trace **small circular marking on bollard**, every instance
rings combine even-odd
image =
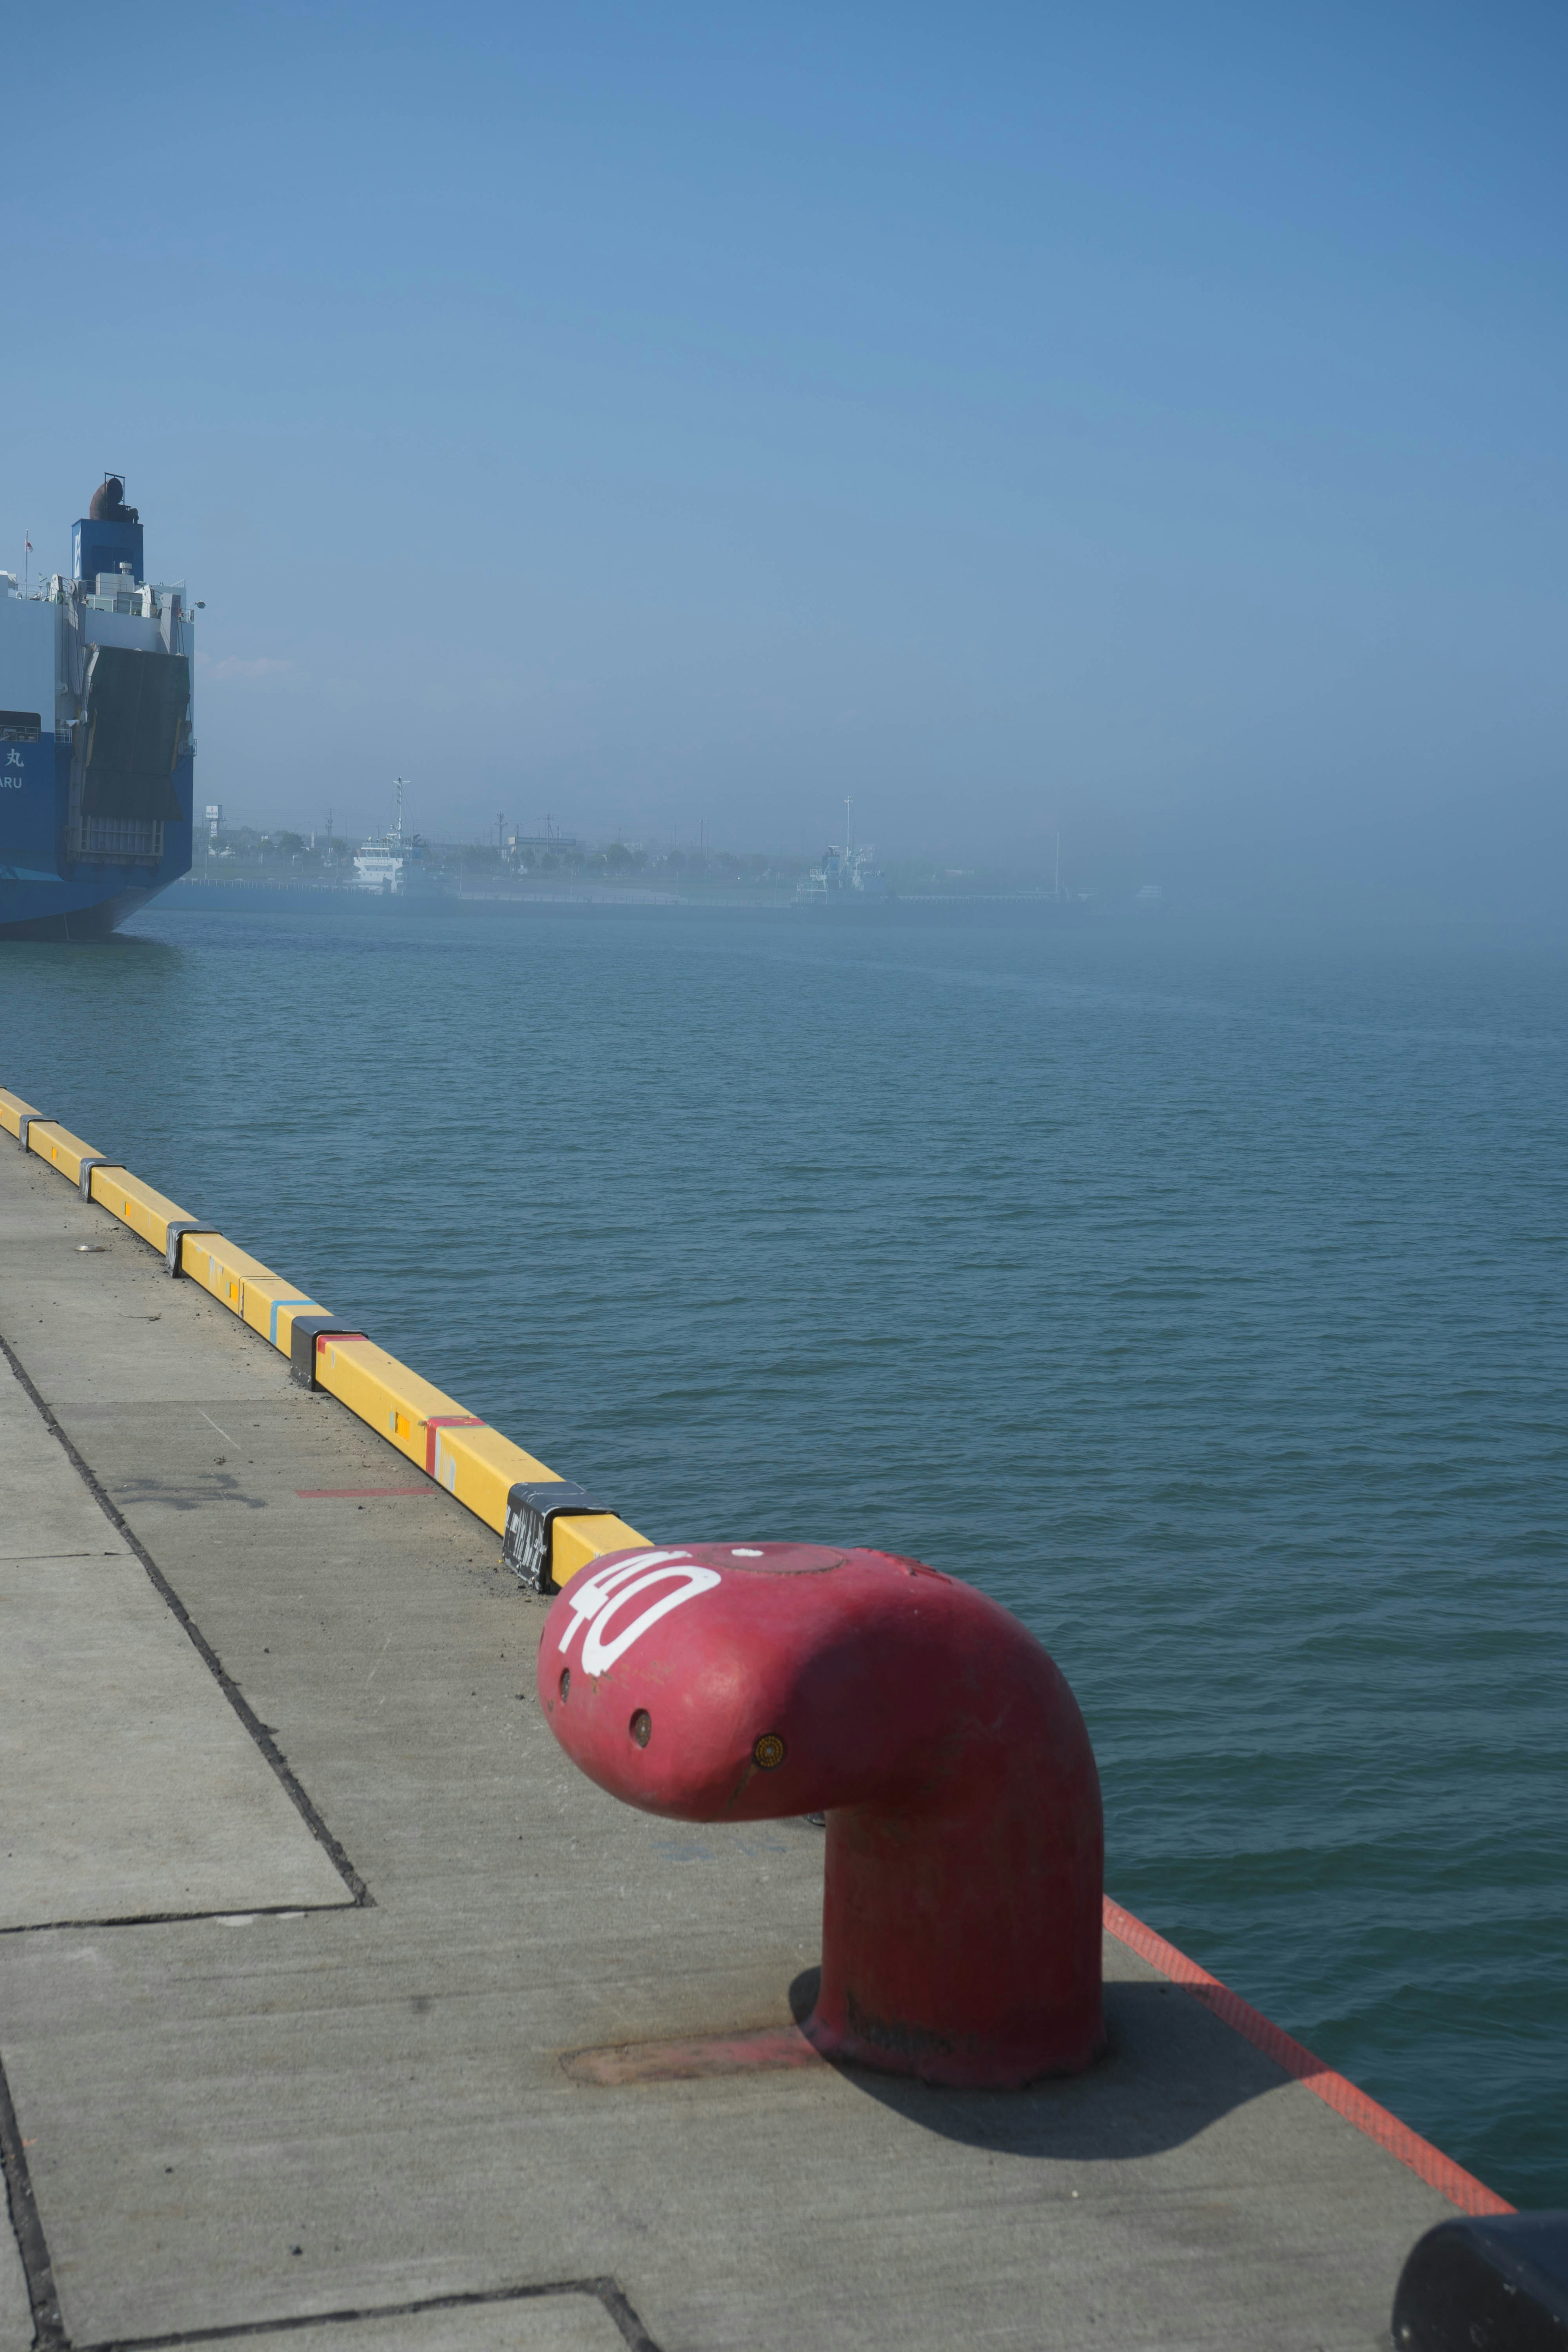
[[[647,1709],[637,1709],[632,1717],[628,1727],[631,1738],[639,1748],[647,1748],[651,1737],[651,1717]]]
[[[571,1673],[570,1668],[566,1668],[562,1671],[559,1680],[558,1689],[560,1700],[564,1704],[570,1696]]]
[[[778,1734],[767,1734],[758,1738],[752,1750],[753,1760],[760,1769],[768,1770],[775,1769],[784,1762],[786,1751],[784,1740]]]

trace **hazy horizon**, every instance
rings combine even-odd
[[[521,824],[818,852],[854,793],[857,831],[888,854],[1018,862],[1127,857],[1151,880],[1186,890],[1413,892],[1436,903],[1555,906],[1564,858],[1563,89],[1568,35],[1547,10],[1317,11],[1310,21],[1122,5],[1084,21],[1012,9],[507,12],[476,5],[132,18],[100,6],[7,30],[16,111],[5,255],[21,361],[7,371],[0,565],[66,569],[70,525],[110,466],[145,520],[150,577],[188,577],[201,614],[197,794],[253,823],[378,830],[400,772],[426,831],[492,837],[497,811]]]

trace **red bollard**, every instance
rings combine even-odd
[[[1083,1719],[1066,1681],[1040,1644],[1012,1614],[974,1589],[914,1561],[878,1552],[772,1543],[670,1548],[612,1554],[573,1578],[551,1607],[538,1655],[538,1691],[557,1738],[582,1770],[609,1792],[647,1811],[684,1820],[735,1822],[826,1812],[822,1984],[805,2032],[823,2055],[942,2084],[1003,2088],[1086,2068],[1101,2050],[1102,1824],[1098,1775]]]

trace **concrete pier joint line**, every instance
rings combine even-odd
[[[307,2328],[349,2326],[361,2323],[579,2296],[597,2302],[632,2352],[661,2352],[615,2279],[601,2277],[522,2284],[455,2294],[387,2305],[371,2305],[256,2320],[207,2329],[145,2336],[113,2337],[73,2347],[62,2336],[63,2352],[176,2352],[176,2347],[273,2335],[289,2335]]]
[[[26,2153],[4,2065],[0,2063],[0,2169],[4,2175],[9,2218],[23,2267],[35,2329],[34,2352],[66,2352],[67,2344],[48,2248],[37,2207]]]

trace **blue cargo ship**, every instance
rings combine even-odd
[[[56,574],[31,594],[18,589],[14,574],[0,573],[0,939],[98,939],[189,869],[192,861],[194,619],[184,585],[145,581],[142,527],[137,509],[125,505],[123,480],[109,474],[72,530],[72,575]]]

